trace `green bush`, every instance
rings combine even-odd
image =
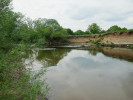
[[[19,45],[21,46],[17,46],[11,50],[9,50],[11,51],[3,56],[5,57],[0,58],[0,100],[36,100],[37,96],[38,98],[39,96],[40,100],[45,100],[47,94],[48,88],[47,84],[44,84],[47,82],[40,81],[41,74],[42,75],[45,71],[46,70],[41,70],[40,72],[35,74],[33,73],[29,70],[24,67],[21,58],[25,56],[21,54],[23,53],[25,46],[23,45]],[[45,88],[41,88],[44,87],[45,85]]]
[[[100,43],[103,39],[103,37],[100,38],[95,41],[94,40],[86,41],[90,43],[96,44]]]
[[[110,44],[111,46],[115,46],[115,45],[112,41]]]

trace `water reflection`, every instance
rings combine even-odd
[[[133,62],[133,50],[124,48],[103,48],[102,53],[107,56],[115,58],[118,58],[122,60],[126,60],[132,62]]]
[[[37,49],[28,50],[25,52],[27,56],[26,55],[25,64],[27,67],[28,68],[32,68],[34,71],[39,70],[43,67],[56,66],[59,61],[65,56],[68,55],[66,54],[72,50],[68,49],[59,49],[51,48],[53,49],[49,48],[41,49],[37,48]]]
[[[93,50],[89,50],[89,53],[94,56],[96,56],[98,52],[99,51]]]
[[[133,63],[130,63],[126,61],[122,61],[118,59],[114,59],[109,57],[104,56],[102,53],[98,53],[94,56],[91,54],[86,50],[72,50],[72,51],[68,53],[68,55],[61,60],[57,65],[59,67],[51,67],[47,73],[48,82],[51,88],[50,93],[50,100],[132,100],[133,98],[131,94],[133,93],[133,85],[132,87],[133,82],[133,78],[129,76],[131,71],[133,71]]]
[[[47,81],[49,85],[49,87],[51,87],[49,94],[49,100],[133,100],[133,94],[132,96],[133,90],[133,65],[132,61],[133,57],[133,51],[129,49],[120,49],[116,48],[112,49],[108,48],[103,48],[99,50],[82,50],[57,48],[55,49],[37,49],[26,52],[28,56],[25,62],[27,64],[31,63],[26,67],[31,67],[31,65],[34,70],[39,70],[47,66],[48,71],[47,72],[45,77],[47,77]]]
[[[44,61],[45,66],[48,66],[46,67],[51,66],[56,66],[59,61],[65,56],[66,56],[69,51],[70,53],[70,49],[57,49],[53,50],[40,50],[38,53],[38,55],[36,59],[39,61],[41,61],[43,63]]]

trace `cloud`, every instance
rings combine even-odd
[[[86,30],[88,26],[88,25],[94,22],[98,23],[103,29],[106,29],[113,25],[117,24],[118,25],[122,27],[132,28],[133,24],[133,23],[130,22],[133,22],[133,1],[131,0],[13,0],[13,3],[14,11],[18,11],[33,19],[40,18],[40,17],[45,18],[53,18],[57,20],[62,26],[66,28],[70,28],[76,31],[77,29]]]

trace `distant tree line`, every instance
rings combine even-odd
[[[128,29],[124,27],[124,28],[119,27],[118,25],[114,25],[109,28],[110,29],[104,30],[99,26],[95,23],[91,23],[93,24],[89,25],[86,31],[78,30],[75,32],[74,33],[71,29],[67,29],[68,34],[71,35],[86,35],[97,34],[101,34],[114,32],[127,31],[128,31]],[[131,28],[130,30],[132,30]]]

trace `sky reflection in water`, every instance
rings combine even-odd
[[[52,66],[47,68],[48,70],[46,74],[48,84],[51,87],[49,95],[50,95],[50,100],[133,100],[133,94],[132,96],[133,90],[133,63],[128,61],[122,60],[116,58],[108,57],[103,54],[98,52],[94,52],[87,50],[79,50],[61,49],[58,49],[54,50],[50,50],[46,51],[44,50],[38,51],[38,54],[35,61],[37,62],[42,65],[41,67],[46,64],[50,66]]]

